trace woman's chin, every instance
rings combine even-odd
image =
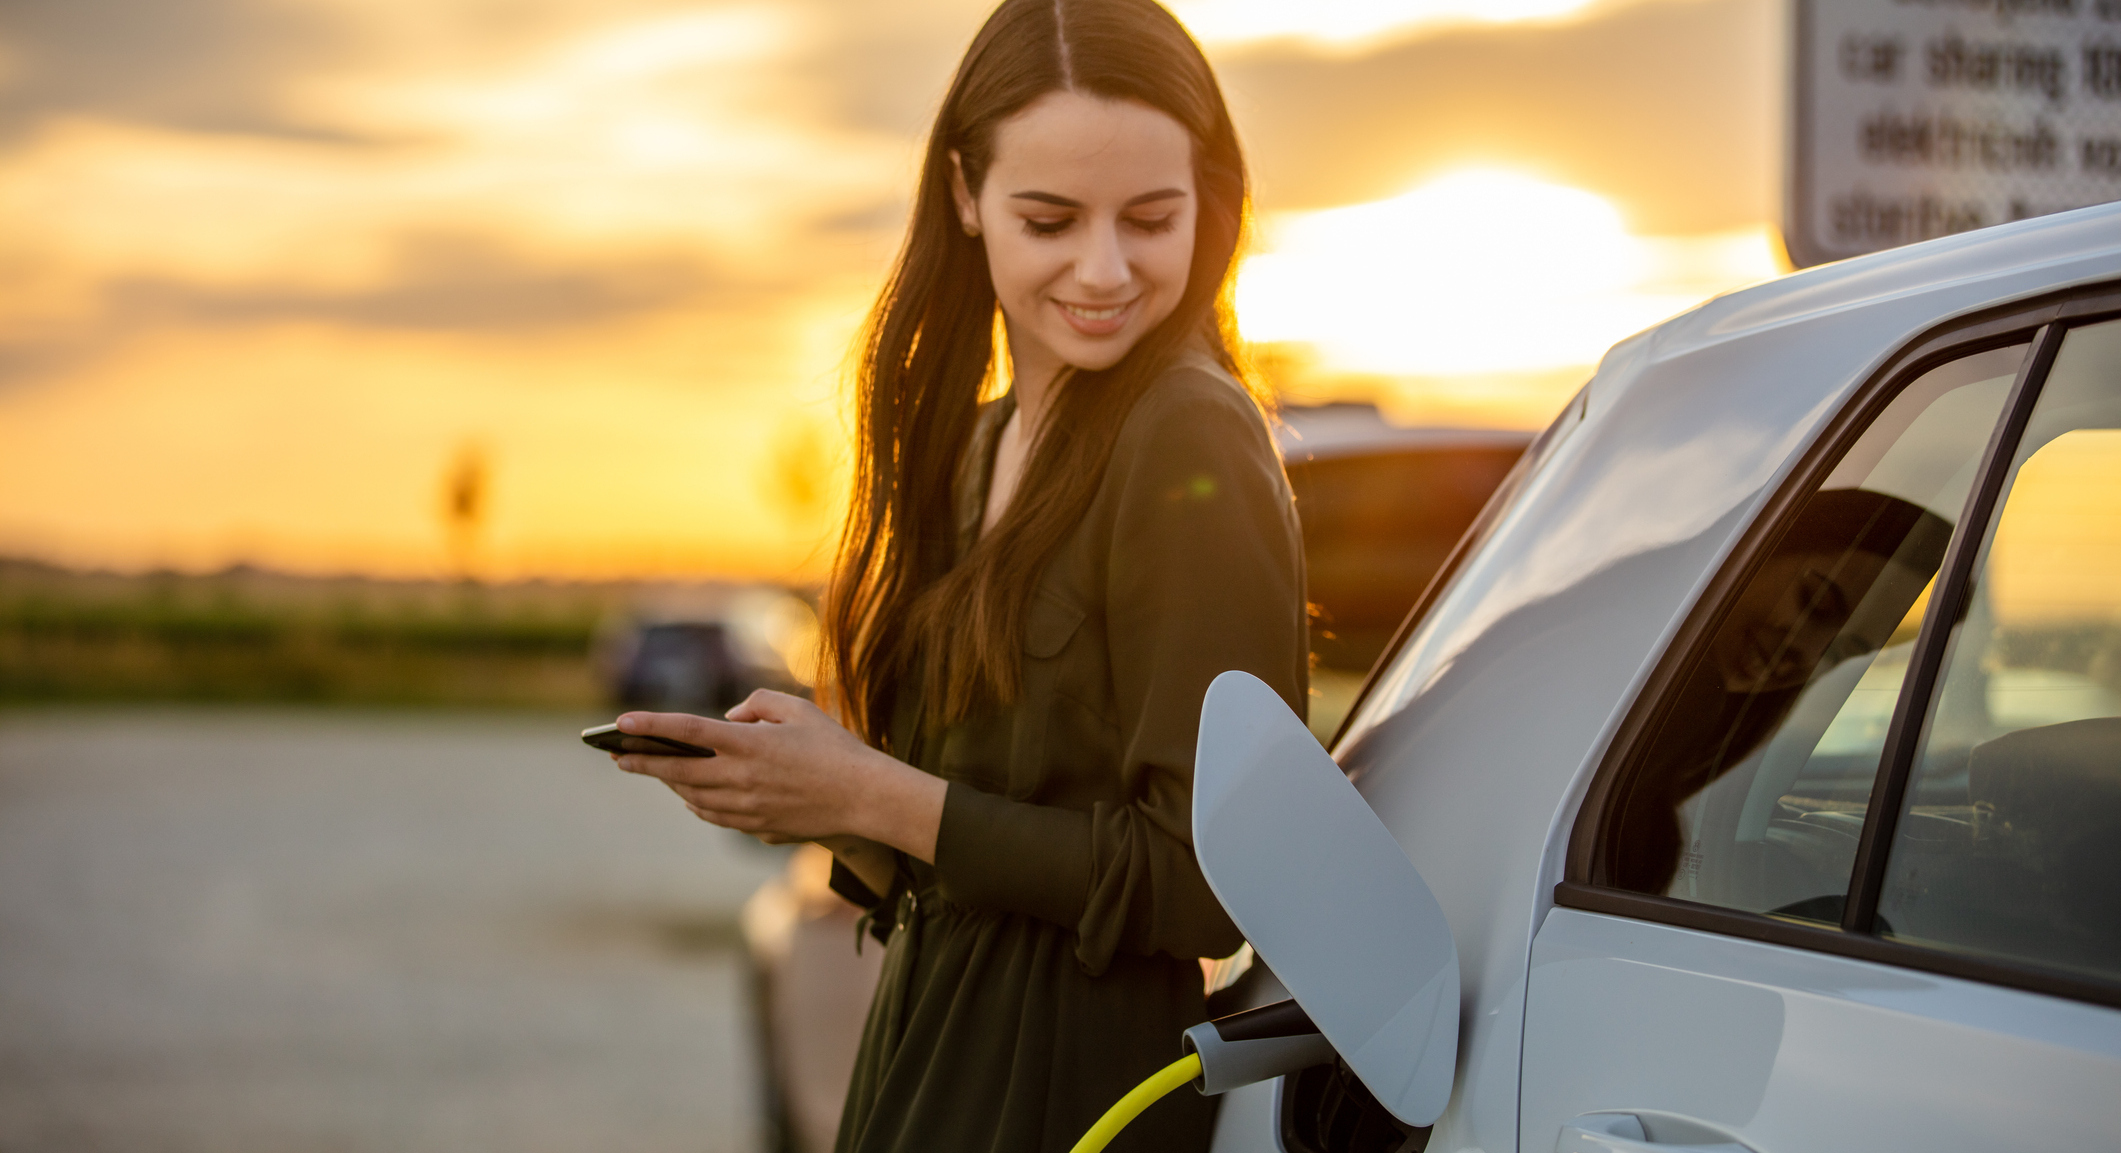
[[[1077,371],[1092,372],[1100,372],[1111,368],[1123,358],[1124,353],[1112,356],[1088,357],[1073,360],[1068,361],[1069,367]]]
[[[1067,346],[1059,350],[1065,363],[1075,369],[1085,371],[1103,371],[1116,365],[1139,343],[1140,332],[1123,331],[1108,337],[1094,338],[1077,337],[1067,342]]]

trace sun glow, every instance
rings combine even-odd
[[[53,6],[54,18],[1,35],[0,221],[0,284],[0,551],[86,566],[212,568],[239,561],[289,569],[424,575],[821,577],[847,477],[847,353],[899,241],[924,131],[955,53],[994,1],[855,5],[814,0],[619,3],[548,0],[273,0],[247,20],[181,19],[146,72],[109,13],[160,11],[150,0]],[[1373,399],[1402,422],[1530,427],[1549,419],[1610,340],[1773,268],[1766,231],[1640,236],[1600,197],[1502,174],[1463,174],[1369,205],[1393,174],[1437,171],[1440,156],[1524,157],[1652,219],[1744,221],[1768,212],[1716,189],[1763,182],[1685,147],[1667,156],[1620,129],[1643,92],[1585,102],[1622,65],[1548,67],[1603,37],[1606,13],[1714,7],[1610,0],[1178,0],[1226,73],[1266,204],[1260,249],[1240,273],[1242,316],[1264,374],[1298,400]],[[472,564],[459,564],[435,494],[467,443],[481,446],[489,483]],[[1340,61],[1442,28],[1478,29],[1463,72],[1386,64],[1390,83]],[[1706,32],[1648,28],[1690,60]],[[1625,161],[1617,174],[1569,151],[1574,138]],[[1440,100],[1478,109],[1478,117],[1438,123]],[[1654,92],[1694,91],[1685,68]],[[1319,212],[1274,213],[1283,205],[1350,205]],[[1319,108],[1351,113],[1334,133]]]
[[[86,566],[215,568],[238,560],[294,570],[436,575],[451,569],[434,508],[435,476],[463,441],[489,447],[493,493],[475,564],[482,577],[726,574],[801,579],[821,573],[841,480],[835,383],[895,230],[859,224],[902,193],[904,143],[886,133],[833,118],[806,94],[795,55],[818,34],[797,13],[758,3],[659,19],[585,18],[583,29],[475,52],[406,11],[360,8],[363,25],[406,37],[366,66],[324,69],[287,82],[285,101],[311,120],[370,143],[181,129],[85,115],[49,121],[0,155],[0,218],[38,221],[0,235],[0,390],[0,550]]]
[[[1766,228],[1678,237],[1644,237],[1629,232],[1616,208],[1595,194],[1497,171],[1466,171],[1443,177],[1390,200],[1278,217],[1265,223],[1265,250],[1243,262],[1237,289],[1238,312],[1248,341],[1309,345],[1328,369],[1362,373],[1431,376],[1533,371],[1594,364],[1613,342],[1722,292],[1780,271]]]
[[[1281,0],[1196,0],[1172,5],[1174,11],[1199,40],[1212,45],[1283,39],[1303,40],[1328,48],[1356,47],[1389,35],[1437,25],[1464,24],[1497,24],[1562,17],[1589,7],[1595,0],[1320,0],[1299,4]]]

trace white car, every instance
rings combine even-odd
[[[1456,955],[1456,1045],[1439,1063],[1384,1039],[1407,1014],[1397,1002],[1374,1004],[1358,1055],[1228,1093],[1217,1130],[1217,1151],[1634,1151],[2083,1150],[2121,1147],[2121,203],[1972,232],[1802,272],[1715,300],[1621,344],[1505,482],[1371,676],[1330,752],[1427,886]],[[1266,964],[1222,996],[1225,1008],[1295,996],[1347,1057],[1345,999],[1415,960],[1363,942],[1396,899],[1334,863],[1347,854],[1291,817],[1242,846],[1206,827],[1195,809],[1202,864]],[[1275,884],[1306,894],[1304,918],[1337,917],[1339,949],[1255,933],[1238,898]],[[1202,780],[1217,779],[1210,746],[1235,747],[1210,707],[1203,724]]]

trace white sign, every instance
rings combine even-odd
[[[1792,260],[1801,267],[2017,219],[2121,199],[2121,0],[1796,0],[1795,103],[1785,237]]]

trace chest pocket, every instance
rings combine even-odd
[[[1024,648],[1026,655],[1037,659],[1049,659],[1059,655],[1085,619],[1085,612],[1045,592],[1034,597],[1027,613]]]
[[[973,718],[952,727],[944,734],[939,768],[946,779],[963,781],[981,789],[1021,801],[1034,795],[1044,778],[1054,739],[1052,717],[1068,661],[1059,659],[1086,620],[1085,611],[1056,596],[1040,592],[1027,608],[1024,629],[1021,693],[1016,703],[998,713]]]
[[[1058,693],[1071,662],[1061,656],[1083,626],[1085,611],[1043,590],[1032,599],[1025,620],[1022,694],[1015,711],[1007,778],[1007,795],[1013,799],[1029,799],[1039,790],[1055,753],[1054,742],[1065,738],[1054,731],[1053,714],[1063,703]]]

